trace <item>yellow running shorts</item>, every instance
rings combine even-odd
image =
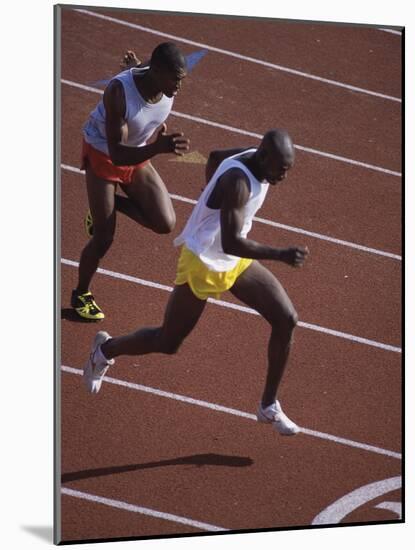
[[[179,285],[187,283],[196,297],[204,301],[210,297],[219,299],[221,293],[231,288],[237,279],[249,266],[253,260],[241,258],[237,265],[232,270],[224,272],[217,272],[209,270],[205,264],[192,252],[185,246],[182,247],[177,267],[177,272],[175,284]]]

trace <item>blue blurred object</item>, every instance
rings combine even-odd
[[[193,69],[199,62],[208,52],[208,50],[200,50],[185,56],[187,65],[187,69],[190,74]],[[111,78],[105,79],[94,82],[88,85],[93,86],[106,86],[110,82]]]
[[[208,53],[207,50],[201,50],[192,53],[186,56],[187,67],[189,72],[193,69],[200,60]]]

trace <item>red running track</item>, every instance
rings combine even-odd
[[[266,262],[286,288],[307,328],[299,326],[280,398],[288,412],[305,430],[294,438],[283,438],[253,420],[265,376],[268,327],[258,316],[218,304],[209,304],[201,322],[175,357],[120,358],[98,396],[87,395],[79,376],[98,325],[76,321],[69,307],[70,290],[76,285],[78,256],[85,243],[82,220],[87,204],[83,175],[78,172],[82,123],[100,96],[81,87],[116,73],[121,53],[129,47],[146,59],[161,36],[64,8],[62,12],[62,98],[61,254],[64,261],[61,267],[61,399],[62,541],[204,533],[213,529],[250,530],[308,526],[325,508],[332,523],[398,521],[400,507],[401,443],[401,307],[401,180],[395,173],[401,170],[401,105],[397,101],[288,73],[253,61],[260,60],[393,97],[400,97],[401,38],[369,28],[253,20],[157,15],[107,10],[104,15],[176,36],[186,54],[201,48],[180,42],[180,37],[222,50],[209,52],[187,79],[173,110],[202,119],[198,121],[171,115],[168,129],[181,129],[191,138],[193,155],[184,162],[165,156],[153,160],[174,198],[178,226],[172,235],[158,237],[119,215],[115,243],[100,267],[112,273],[97,274],[92,287],[108,317],[98,326],[114,335],[160,322],[174,276],[177,253],[171,244],[192,209],[186,199],[196,200],[203,184],[203,162],[212,148],[257,144],[256,136],[275,124],[289,128],[296,144],[372,166],[360,166],[298,149],[296,166],[282,187],[271,191],[259,216],[272,224],[256,222],[252,236],[268,243],[308,245],[311,257],[302,271]],[[370,345],[315,330],[316,326],[371,340]],[[339,499],[352,492],[348,507],[338,508]],[[229,51],[253,59],[233,58]],[[300,228],[321,237],[297,233]],[[229,294],[222,300],[238,305]],[[221,128],[212,124],[230,125],[234,130]],[[383,507],[385,501],[394,503],[393,509]],[[355,249],[357,243],[371,251]],[[325,238],[347,241],[345,245]]]

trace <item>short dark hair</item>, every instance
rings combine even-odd
[[[159,44],[154,50],[151,57],[150,64],[161,68],[177,71],[181,70],[186,69],[186,60],[183,54],[175,44],[171,42],[164,42],[166,43]]]

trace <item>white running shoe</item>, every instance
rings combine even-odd
[[[95,394],[99,392],[101,387],[103,378],[109,367],[115,363],[114,359],[108,360],[104,362],[103,360],[97,360],[96,356],[99,347],[112,337],[107,332],[103,331],[99,331],[96,335],[92,346],[90,356],[85,366],[83,376],[84,382],[88,391]]]
[[[263,409],[261,403],[257,412],[257,421],[264,423],[271,423],[276,431],[283,435],[294,435],[298,433],[300,429],[295,423],[288,418],[282,410],[281,405],[277,399],[273,404]]]

